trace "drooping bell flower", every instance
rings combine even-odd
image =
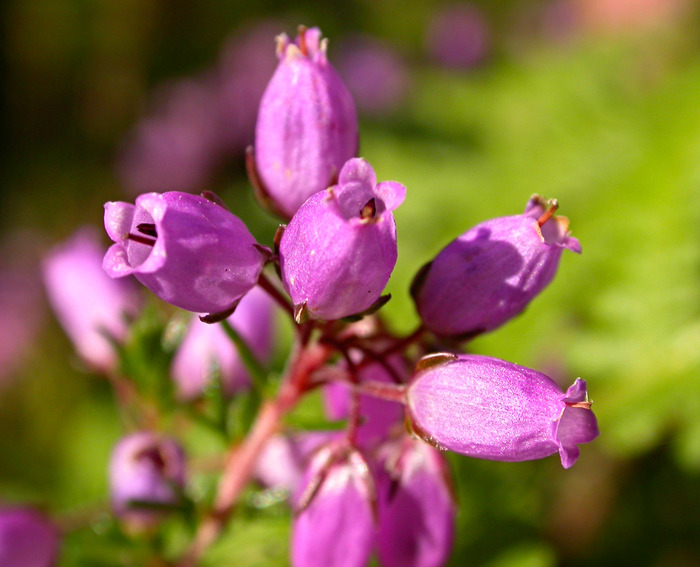
[[[104,371],[112,370],[116,362],[116,353],[113,345],[107,337],[119,342],[125,339],[128,331],[127,318],[136,316],[142,302],[138,287],[132,278],[117,281],[107,276],[102,268],[103,248],[94,229],[85,227],[79,230],[67,241],[56,246],[43,260],[43,278],[49,301],[57,318],[74,345],[81,358],[91,367]]]
[[[510,462],[540,459],[558,452],[564,468],[572,467],[579,455],[578,444],[590,442],[598,436],[597,422],[587,398],[586,382],[578,378],[564,394],[554,381],[544,374],[515,364],[487,356],[438,354],[422,360],[407,390],[407,409],[410,421],[416,433],[435,446],[473,457]]]
[[[321,30],[300,28],[299,35],[293,43],[284,33],[277,38],[278,66],[263,95],[259,108],[256,129],[254,162],[263,199],[283,217],[290,218],[311,195],[332,185],[342,165],[358,153],[358,127],[356,110],[350,93],[326,57],[326,40],[321,40]]]
[[[562,251],[566,249],[581,253],[579,241],[568,234],[568,218],[552,215],[558,206],[555,201],[548,209],[542,199],[536,196],[529,201],[524,214],[497,218],[479,224],[456,239],[441,251],[432,262],[422,268],[414,280],[411,291],[419,314],[427,328],[441,336],[465,339],[495,329],[523,311],[528,304],[550,283],[556,273]]]
[[[367,464],[357,451],[342,449],[332,444],[318,451],[310,463],[302,496],[296,499],[297,505],[303,506],[294,519],[292,530],[291,549],[292,566],[297,567],[365,567],[373,549],[375,525],[373,509],[375,500],[374,485],[369,473]]]
[[[57,528],[46,518],[38,512],[30,508],[1,508],[0,513],[0,566],[5,567],[51,567],[56,564],[59,548],[59,536]]]
[[[405,196],[405,187],[397,182],[389,181],[378,183],[373,169],[364,159],[354,158],[347,162],[340,172],[338,185],[317,193],[307,200],[295,215],[285,230],[280,243],[280,263],[284,287],[290,295],[298,317],[303,314],[314,319],[333,320],[357,314],[369,309],[378,301],[397,260],[396,228],[392,211],[402,203]]]
[[[356,432],[355,441],[358,446],[364,449],[370,448],[384,439],[392,428],[398,424],[403,425],[402,421],[404,413],[402,404],[369,395],[360,394],[359,401],[360,424]],[[352,384],[348,381],[335,380],[325,385],[323,390],[326,413],[330,419],[336,420],[347,419],[351,411]],[[394,378],[386,367],[378,362],[364,366],[359,369],[357,378],[359,382],[369,381],[373,382],[394,383]],[[408,376],[406,370],[404,361],[401,355],[396,354],[387,358],[387,363],[394,369],[396,377],[405,382]]]
[[[191,399],[201,395],[213,377],[218,375],[225,395],[231,395],[249,385],[250,379],[246,366],[240,356],[236,347],[220,325],[213,325],[202,322],[196,317],[192,317],[187,332],[172,362],[171,375],[176,385],[179,399]],[[238,333],[261,363],[270,357],[273,337],[273,303],[268,294],[259,287],[255,287],[242,298],[235,311],[227,320]]]
[[[240,219],[221,206],[203,197],[180,192],[141,194],[133,205],[125,202],[109,202],[105,204],[105,229],[115,244],[110,247],[104,259],[103,266],[108,275],[115,278],[133,274],[138,280],[160,298],[174,305],[196,313],[217,314],[232,310],[240,299],[254,286],[267,257],[265,249],[257,244],[254,238]]]
[[[377,486],[379,509],[379,522],[377,532],[377,550],[382,567],[440,567],[445,564],[451,553],[454,537],[456,507],[452,496],[449,470],[444,458],[437,450],[422,441],[405,437],[401,440],[387,443],[382,452],[382,465],[377,471]]]
[[[186,468],[184,454],[179,444],[174,440],[146,431],[129,435],[121,439],[115,447],[112,453],[109,466],[109,480],[112,505],[116,515],[134,529],[145,529],[157,524],[164,516],[168,506],[176,506],[182,498],[179,493],[184,485]]]

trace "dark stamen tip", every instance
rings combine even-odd
[[[155,224],[151,223],[139,223],[136,228],[139,232],[145,235],[150,236],[157,239],[157,233]]]
[[[149,238],[145,236],[137,235],[139,234],[128,233],[125,237],[126,239],[143,244],[149,246],[155,246],[156,240]]]
[[[372,198],[364,205],[360,211],[360,216],[363,220],[368,219],[374,218],[376,211],[376,205],[375,200],[376,199]]]

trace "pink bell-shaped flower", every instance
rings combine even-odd
[[[556,203],[546,209],[546,203],[538,197],[532,197],[524,214],[493,219],[477,225],[459,237],[442,250],[433,261],[424,267],[415,278],[411,291],[419,313],[426,327],[438,335],[464,339],[495,329],[520,313],[551,281],[556,273],[562,251],[566,249],[581,253],[579,241],[568,235],[568,218],[553,216]]]
[[[102,268],[103,249],[93,228],[82,228],[68,240],[55,247],[43,260],[43,278],[48,297],[55,314],[80,356],[91,367],[104,371],[113,369],[116,363],[116,351],[107,336],[116,341],[124,341],[128,332],[127,317],[137,315],[141,302],[138,286],[132,278],[117,281],[107,276]]]
[[[415,431],[428,442],[440,448],[483,459],[512,462],[539,459],[559,452],[563,468],[572,467],[579,455],[578,444],[590,442],[599,435],[597,423],[587,398],[586,383],[579,378],[564,394],[552,379],[537,371],[495,358],[477,355],[459,355],[439,354],[422,360],[407,391],[407,407],[410,420]]]
[[[377,487],[379,507],[379,523],[377,533],[377,550],[382,567],[439,567],[445,564],[451,552],[454,538],[456,508],[452,496],[449,470],[444,458],[440,452],[422,441],[405,437],[400,440],[387,443],[382,450],[382,466],[377,472]]]
[[[236,347],[220,325],[213,325],[202,322],[197,317],[193,317],[189,324],[188,330],[172,362],[171,373],[180,399],[191,399],[201,395],[211,378],[218,373],[225,393],[230,395],[248,386],[251,381],[244,362],[239,355]],[[228,320],[231,325],[240,335],[260,362],[263,362],[270,356],[273,336],[273,303],[268,294],[258,287],[254,288],[244,296]]]
[[[277,52],[280,62],[264,93],[260,104],[256,128],[254,159],[263,199],[283,217],[290,218],[311,195],[332,185],[342,165],[358,153],[358,128],[356,111],[350,92],[326,58],[326,40],[321,40],[321,30],[301,28],[296,41],[292,43],[284,33],[278,37]]]
[[[338,185],[317,193],[307,200],[295,215],[285,230],[280,243],[280,263],[284,285],[291,297],[298,319],[302,313],[313,319],[334,320],[363,312],[375,305],[388,281],[397,259],[396,227],[392,211],[402,203],[405,197],[405,187],[397,182],[389,181],[378,183],[373,169],[364,159],[354,158],[345,164],[340,173]]]
[[[294,520],[291,547],[292,566],[297,567],[365,567],[373,549],[375,524],[374,519],[374,507],[375,499],[374,486],[365,461],[357,451],[331,444],[318,451],[308,467],[302,497],[297,499],[297,503],[307,500]]]
[[[123,202],[108,202],[105,206],[105,229],[115,243],[108,251],[103,262],[104,270],[112,277],[120,277],[132,274],[161,299],[181,308],[199,313],[216,314],[233,310],[241,298],[256,284],[260,272],[267,259],[265,249],[259,246],[242,221],[223,207],[201,196],[178,192],[149,193],[138,196],[134,205]]]
[[[158,523],[163,517],[165,507],[178,504],[181,500],[179,492],[185,485],[185,457],[180,445],[172,439],[162,437],[146,431],[129,435],[121,439],[113,450],[109,465],[109,479],[112,504],[115,514],[135,529],[148,528]],[[149,508],[149,503],[155,507]]]

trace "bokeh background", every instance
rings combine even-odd
[[[408,187],[408,199],[396,213],[400,260],[388,288],[394,299],[382,310],[397,330],[409,332],[418,321],[407,291],[414,272],[454,237],[485,218],[519,213],[532,193],[558,199],[584,254],[565,253],[557,279],[517,320],[471,344],[469,349],[541,369],[567,385],[578,375],[586,379],[602,433],[571,470],[562,470],[557,458],[517,465],[451,457],[460,508],[453,565],[508,567],[628,565],[700,566],[700,10],[693,0],[599,0],[432,2],[425,0],[367,0],[336,3],[217,0],[12,0],[5,3],[0,213],[0,503],[28,503],[48,512],[66,530],[60,566],[152,565],[152,542],[130,541],[115,529],[108,513],[106,468],[110,450],[123,431],[109,383],[80,362],[47,305],[39,265],[47,250],[85,224],[100,228],[105,200],[130,200],[143,190],[217,191],[263,243],[270,243],[277,223],[258,209],[245,176],[242,149],[251,142],[257,101],[275,65],[273,37],[282,30],[294,35],[297,24],[318,25],[330,39],[329,57],[354,92],[361,114],[361,154],[375,167],[379,179],[396,179]],[[224,540],[207,555],[205,565],[286,565],[289,518],[283,504],[262,505],[252,492]],[[203,440],[192,450],[205,456],[217,450],[216,440]]]

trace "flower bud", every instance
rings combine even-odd
[[[27,508],[5,508],[0,510],[0,566],[5,567],[52,567],[57,560],[59,544],[59,537],[57,529],[42,515],[34,510]]]
[[[386,444],[383,456],[383,467],[377,471],[377,486],[379,509],[379,524],[377,534],[377,546],[380,562],[383,567],[439,567],[445,564],[451,552],[454,538],[456,510],[452,495],[448,467],[442,455],[435,449],[420,441],[406,437],[399,442]]]
[[[559,452],[563,468],[572,467],[579,455],[578,444],[590,442],[598,436],[597,422],[587,399],[586,383],[579,378],[564,394],[554,381],[544,374],[506,361],[479,355],[440,355],[446,360],[430,363],[429,357],[421,362],[407,391],[407,405],[409,418],[416,433],[435,446],[473,457],[510,462],[538,459]]]
[[[298,315],[303,310],[313,319],[332,320],[360,313],[372,307],[379,299],[397,260],[396,227],[392,211],[402,203],[405,196],[405,186],[391,181],[377,183],[373,168],[363,159],[356,158],[347,162],[340,172],[338,185],[317,193],[307,200],[295,215],[285,230],[280,243],[280,264],[284,286],[290,295]]]
[[[43,261],[43,278],[49,300],[56,316],[81,357],[92,367],[105,371],[112,369],[116,363],[116,354],[112,344],[105,334],[117,341],[124,341],[128,332],[126,316],[135,316],[141,303],[137,285],[132,279],[117,281],[107,276],[102,268],[103,250],[95,231],[90,228],[83,228],[67,241],[54,248]]]
[[[477,225],[459,237],[442,250],[435,259],[420,271],[413,283],[411,291],[418,311],[426,327],[438,335],[464,339],[495,329],[517,315],[548,285],[555,275],[563,248],[579,253],[581,249],[578,240],[568,235],[568,218],[551,216],[557,205],[553,204],[546,211],[544,202],[538,197],[532,197],[524,214],[493,219]]]
[[[340,455],[336,446],[331,445],[320,450],[312,460],[308,470],[305,494],[311,493],[310,499],[294,520],[291,547],[292,566],[297,567],[365,567],[373,548],[375,530],[373,508],[375,498],[374,486],[364,459],[355,450]]]
[[[150,432],[139,432],[123,438],[114,448],[109,465],[109,474],[111,498],[114,513],[135,529],[148,528],[158,523],[162,518],[167,507],[177,505],[181,498],[180,492],[185,485],[185,457],[180,445],[172,439],[164,438]]]
[[[160,298],[174,305],[190,311],[213,314],[232,310],[243,295],[254,286],[267,257],[241,220],[224,208],[200,196],[177,192],[149,193],[138,196],[134,205],[123,202],[108,202],[105,206],[105,229],[114,242],[104,258],[103,266],[108,275],[114,278],[132,274]]]
[[[190,322],[188,330],[173,360],[171,371],[171,375],[176,384],[179,399],[191,399],[201,395],[211,378],[218,374],[225,394],[231,395],[249,385],[250,378],[245,364],[239,355],[236,347],[220,325],[207,324],[194,317]],[[227,320],[239,334],[260,362],[265,361],[271,353],[273,329],[273,304],[271,298],[260,287],[255,287],[243,297],[233,314]]]
[[[284,33],[278,37],[277,53],[280,62],[262,97],[257,120],[255,146],[255,163],[264,197],[280,215],[290,218],[311,195],[328,187],[344,163],[358,153],[358,128],[356,111],[349,91],[326,58],[326,40],[321,40],[321,31],[316,28],[307,29],[301,28],[296,41],[292,43]]]

